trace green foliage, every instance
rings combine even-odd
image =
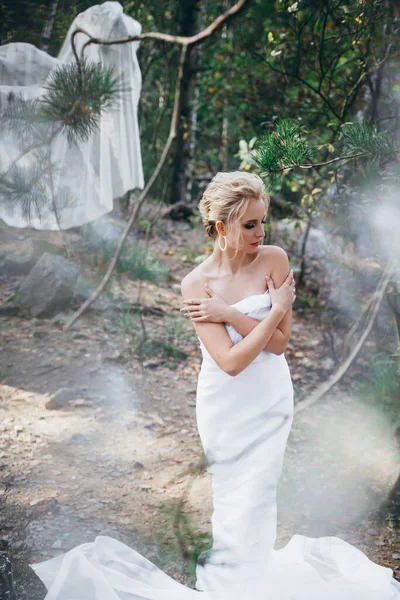
[[[313,166],[312,158],[316,156],[318,151],[326,147],[322,145],[311,145],[303,133],[300,125],[297,121],[285,119],[277,123],[273,131],[256,141],[255,148],[250,155],[252,163],[259,169],[260,175],[266,179],[266,183],[270,190],[280,182],[285,174],[288,182],[288,172],[295,169],[310,170]],[[393,139],[385,132],[379,132],[374,125],[363,122],[359,123],[346,123],[341,130],[341,136],[342,144],[336,147],[328,144],[330,153],[337,151],[336,156],[320,163],[316,162],[315,168],[328,170],[333,162],[337,162],[336,169],[340,168],[340,162],[354,158],[364,158],[383,166],[390,161],[396,161],[397,148]],[[320,178],[319,185],[324,187],[313,187],[301,198],[301,205],[308,214],[316,213],[319,195],[328,184],[332,183],[332,176],[327,179]],[[371,177],[372,171],[363,171],[364,177]],[[306,180],[297,178],[298,183],[306,184]],[[316,177],[314,171],[313,176],[314,182]],[[309,177],[311,186],[313,181]],[[335,172],[330,170],[329,175]]]
[[[341,132],[341,136],[343,140],[351,150],[371,155],[375,158],[389,158],[394,159],[396,154],[396,147],[393,139],[385,132],[378,132],[376,127],[364,122],[359,123],[354,123],[343,125]]]
[[[6,101],[0,102],[0,125],[4,133],[12,133],[19,143],[21,148],[21,154],[0,176],[0,192],[10,206],[19,205],[23,216],[30,222],[34,217],[41,218],[42,211],[49,206],[61,227],[62,225],[62,210],[67,206],[71,208],[76,200],[68,189],[64,188],[59,191],[56,198],[53,192],[53,181],[60,168],[50,160],[50,146],[54,133],[53,124],[44,118],[42,101],[35,100],[27,100],[10,92]]]
[[[186,359],[188,354],[178,345],[180,340],[183,340],[190,336],[188,332],[185,328],[185,324],[177,317],[169,317],[161,329],[161,331],[148,330],[146,324],[144,330],[140,321],[140,315],[130,303],[126,302],[109,312],[104,318],[103,327],[107,332],[126,336],[126,340],[129,344],[129,354],[141,359],[152,358],[157,358],[162,359],[164,366],[171,369],[175,369],[178,362]]]
[[[277,119],[292,118],[302,123],[305,131],[312,129],[318,131],[319,147],[335,144],[340,127],[367,105],[363,91],[370,83],[376,69],[396,49],[393,14],[386,4],[375,0],[350,3],[303,0],[297,4],[289,0],[254,0],[238,17],[222,27],[202,45],[202,63],[196,75],[199,85],[194,175],[213,174],[223,166],[222,129],[227,126],[227,167],[229,171],[238,168],[239,160],[229,149],[238,147],[240,141],[263,137]],[[143,41],[137,51],[143,78],[143,84],[139,108],[139,124],[145,180],[149,178],[168,135],[178,58],[177,48],[163,42]],[[3,41],[28,41],[39,45],[42,28],[48,9],[46,3],[23,0],[18,12],[11,0],[5,0],[2,6],[5,15]],[[125,0],[123,6],[126,13],[139,20],[144,31],[170,31],[182,6],[175,0],[150,3]],[[51,53],[56,55],[74,16],[94,4],[89,0],[77,0],[73,3],[62,3],[58,8],[50,46]],[[301,200],[295,177],[289,179],[284,178],[273,190],[296,202]],[[170,175],[171,158],[153,187],[154,197],[161,200],[167,195]],[[202,25],[206,25],[227,8],[225,0],[217,0],[208,6]],[[92,100],[88,96],[77,108],[76,116],[87,126],[90,122],[85,114]],[[195,198],[199,190],[195,180],[191,195]]]
[[[75,62],[56,70],[45,86],[45,95],[39,100],[25,100],[22,95],[9,94],[7,101],[0,104],[0,124],[4,132],[8,133],[18,140],[20,148],[20,155],[11,165],[6,172],[0,173],[0,191],[10,205],[20,205],[23,216],[30,222],[34,216],[40,219],[45,207],[52,210],[60,227],[62,227],[62,208],[71,207],[75,201],[68,189],[61,190],[55,198],[53,191],[53,181],[61,167],[50,160],[51,143],[56,136],[65,132],[69,143],[84,142],[98,126],[101,115],[117,102],[117,94],[123,90],[120,86],[121,80],[113,76],[113,68],[104,68],[98,63],[89,63],[84,60],[83,69],[85,76],[85,94],[81,95],[81,84],[80,73]]]
[[[294,120],[285,119],[278,122],[273,132],[266,135],[258,141],[252,156],[255,163],[259,168],[261,176],[266,178],[269,183],[269,187],[275,184],[278,176],[281,175],[283,170],[290,169],[309,162],[313,154],[313,150],[308,144],[307,140],[301,131],[301,127],[298,121]]]
[[[96,63],[83,60],[82,69],[84,80],[84,91],[82,87],[81,72],[75,61],[56,70],[45,86],[46,92],[41,102],[43,117],[53,122],[58,126],[61,133],[65,132],[69,143],[85,142],[93,132],[98,129],[100,118],[103,113],[117,104],[119,95],[123,90],[121,78],[114,76],[114,67],[104,68],[100,62]]]
[[[168,275],[166,267],[158,260],[149,256],[145,247],[141,246],[136,246],[132,248],[126,248],[119,259],[117,265],[117,272],[126,274],[131,280],[147,280],[155,283],[160,284],[166,281]]]
[[[150,256],[145,246],[128,241],[124,246],[120,257],[117,262],[116,273],[126,275],[129,279],[136,280],[145,280],[153,282],[157,284],[163,284],[167,280],[168,274],[166,267],[158,260]],[[94,265],[108,265],[115,253],[122,228],[115,225],[111,226],[103,225],[103,229],[99,226],[92,224],[88,224],[83,228],[84,251],[82,254],[82,260],[90,262]]]
[[[42,104],[40,100],[36,99],[25,100],[22,96],[14,93],[10,93],[5,101],[0,99],[0,123],[4,133],[12,133],[18,140],[21,146],[27,148],[39,148],[48,144],[51,140],[52,131],[49,122],[43,118],[41,111]]]
[[[383,353],[375,355],[368,366],[368,382],[366,385],[366,392],[372,401],[381,405],[385,405],[394,409],[397,416],[400,406],[400,355],[396,354],[392,355]]]
[[[163,346],[163,350],[165,355],[168,357],[172,358],[175,360],[184,360],[187,356],[187,354],[176,346],[175,345],[168,342],[165,342]]]
[[[104,318],[103,327],[108,333],[127,334],[130,336],[137,337],[140,331],[140,325],[138,315],[132,311],[132,306],[128,303],[123,303],[118,309],[111,312]]]
[[[146,357],[152,358],[157,357],[165,359],[164,363],[167,367],[172,369],[176,367],[176,361],[181,361],[186,359],[187,355],[184,351],[163,337],[150,337],[143,341],[135,340],[135,346],[134,350],[136,355],[143,358]]]
[[[169,316],[164,325],[164,329],[166,337],[170,340],[176,343],[179,340],[183,340],[192,338],[192,327],[189,332],[184,321],[181,317]]]
[[[162,568],[168,567],[171,563],[184,561],[185,565],[185,576],[190,584],[195,577],[195,572],[197,563],[197,559],[201,553],[209,549],[212,544],[212,536],[208,533],[202,533],[196,532],[191,519],[177,504],[176,501],[168,501],[159,506],[164,518],[164,524],[157,529],[155,533],[156,538],[159,544],[168,545],[168,552],[163,551],[163,555],[160,563]],[[177,510],[179,510],[179,514],[177,518]]]
[[[182,258],[182,261],[188,263],[197,264],[203,261],[205,257],[202,252],[197,245],[189,245],[184,247]]]

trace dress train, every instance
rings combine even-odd
[[[295,534],[284,548],[275,551],[277,517],[276,492],[293,417],[293,389],[288,365],[284,356],[262,351],[250,365],[236,377],[231,377],[219,368],[200,341],[203,359],[198,381],[196,408],[196,419],[208,469],[212,476],[213,511],[212,518],[213,545],[198,557],[196,572],[196,590],[186,587],[162,572],[158,567],[131,548],[109,537],[98,536],[94,542],[81,545],[58,557],[32,566],[49,590],[45,600],[193,600],[340,600],[400,600],[400,584],[394,579],[392,570],[374,563],[361,551],[337,537],[311,538]],[[249,296],[234,304],[237,309],[260,321],[265,317],[272,303],[267,293]],[[226,325],[227,332],[234,343],[239,342],[242,336],[230,326]]]

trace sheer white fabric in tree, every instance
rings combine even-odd
[[[58,557],[32,566],[49,590],[45,600],[324,600],[400,600],[400,585],[392,576],[394,571],[373,562],[357,548],[337,537],[312,538],[295,534],[285,547],[275,551],[277,516],[276,494],[286,445],[293,418],[293,389],[288,365],[285,356],[262,351],[250,365],[234,378],[226,374],[213,360],[204,345],[200,342],[203,358],[197,389],[196,414],[198,428],[212,482],[213,503],[212,526],[213,546],[198,556],[196,590],[182,585],[132,548],[108,536],[98,536],[94,542],[83,544]],[[265,318],[272,304],[267,292],[245,298],[232,306],[258,320]],[[233,343],[240,343],[241,335],[230,326],[225,326]]]
[[[114,74],[123,76],[123,91],[119,93],[118,104],[104,113],[101,119],[99,130],[93,133],[87,142],[69,145],[65,134],[55,136],[51,144],[40,145],[41,135],[48,137],[52,130],[50,123],[34,123],[38,134],[32,149],[32,139],[24,139],[15,131],[0,134],[0,216],[9,226],[23,227],[30,226],[40,229],[65,229],[87,223],[112,210],[114,200],[133,188],[144,188],[137,110],[141,88],[141,73],[136,54],[140,42],[109,46],[91,44],[84,53],[88,61],[99,61],[105,67],[114,66]],[[117,2],[107,2],[92,7],[77,16],[70,28],[57,58],[52,57],[30,44],[14,43],[0,47],[0,100],[3,107],[7,105],[10,93],[28,100],[39,99],[45,93],[44,86],[57,68],[74,61],[70,36],[79,26],[95,37],[110,40],[141,34],[141,24],[123,13],[123,7]],[[6,181],[25,176],[27,182],[37,181],[37,185],[27,185],[26,195],[14,193]],[[36,194],[38,215],[35,209],[29,217],[24,210],[30,197]],[[75,38],[78,52],[88,37],[80,32]],[[52,167],[46,169],[47,160]],[[35,173],[41,174],[35,180]]]

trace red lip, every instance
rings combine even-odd
[[[257,243],[251,243],[251,245],[256,246],[257,246],[261,243],[259,242],[255,242]]]

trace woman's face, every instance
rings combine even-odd
[[[264,225],[266,221],[266,209],[264,201],[261,199],[253,199],[255,198],[249,200],[246,211],[240,220],[234,224],[235,233],[234,231],[231,238],[233,240],[238,226],[240,228],[241,236],[241,250],[247,253],[250,252],[257,252],[257,249],[265,236]]]

